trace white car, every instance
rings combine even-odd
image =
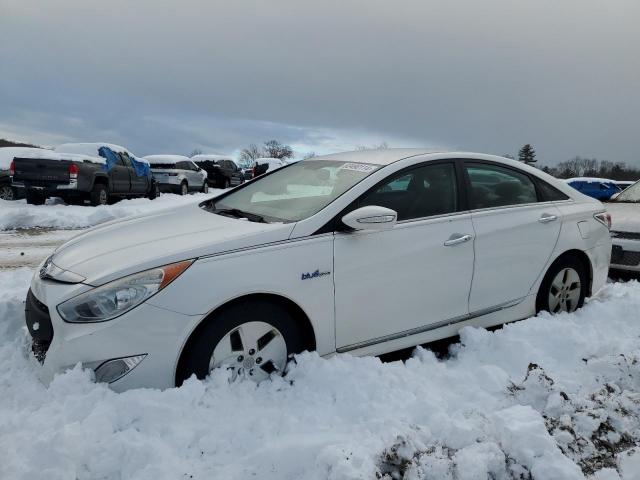
[[[207,172],[193,162],[190,158],[179,155],[170,155],[162,154],[145,156],[144,159],[149,162],[153,174],[160,187],[161,191],[179,194],[186,195],[190,192],[208,192]]]
[[[607,209],[611,216],[611,233],[613,245],[611,264],[611,268],[631,272],[640,272],[640,180],[624,190],[606,205]]]
[[[391,149],[330,155],[297,162],[229,191],[216,198],[150,215],[110,222],[82,234],[57,249],[34,276],[27,299],[26,320],[37,356],[43,361],[42,378],[46,383],[56,374],[79,363],[94,370],[96,381],[108,382],[117,391],[135,387],[173,387],[192,375],[203,378],[214,368],[227,368],[232,379],[238,376],[261,380],[284,370],[289,355],[312,349],[324,356],[344,351],[356,355],[376,355],[454,335],[465,325],[485,327],[529,317],[541,310],[573,311],[606,282],[612,248],[603,205],[534,168],[500,157],[467,153],[434,153],[411,149]]]

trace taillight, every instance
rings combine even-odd
[[[9,175],[12,176],[15,174],[15,165],[13,159],[10,164],[9,171]]]
[[[596,220],[605,226],[609,229],[611,229],[612,222],[610,213],[603,212],[602,213],[594,214],[594,219]]]
[[[73,179],[77,179],[78,173],[78,166],[75,164],[70,164],[68,169],[70,178]]]

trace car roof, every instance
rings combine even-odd
[[[435,160],[445,158],[463,158],[495,161],[510,165],[514,165],[523,166],[522,162],[518,162],[504,157],[471,152],[458,151],[436,150],[424,148],[389,148],[384,149],[360,150],[326,155],[309,158],[303,161],[320,161],[324,160],[349,162],[358,163],[365,163],[385,166],[407,158],[418,156],[427,156],[426,160]]]
[[[153,166],[155,164],[174,164],[178,162],[191,161],[191,159],[185,156],[180,155],[161,154],[157,155],[150,155],[143,157],[146,160]]]
[[[234,160],[231,156],[218,154],[199,154],[192,157],[191,158],[192,161],[196,162],[201,161],[205,161],[209,160],[213,161],[224,160],[229,160],[234,161]]]

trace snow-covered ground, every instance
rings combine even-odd
[[[27,205],[26,200],[10,201],[0,200],[0,231],[16,229],[34,228],[73,229],[90,227],[107,221],[134,215],[149,213],[179,205],[194,202],[199,202],[217,195],[224,190],[216,189],[211,189],[207,195],[201,193],[184,196],[165,194],[154,200],[143,198],[123,200],[111,205],[93,207],[66,205],[57,198],[49,199],[46,205]]]
[[[228,383],[225,371],[216,372],[206,381],[189,380],[181,389],[128,391],[120,395],[90,381],[90,373],[77,368],[58,377],[47,389],[36,378],[39,365],[29,354],[23,314],[23,300],[33,270],[24,267],[0,272],[0,479],[189,479],[328,479],[393,478],[420,479],[578,479],[585,473],[594,479],[640,479],[640,321],[640,284],[636,282],[610,284],[580,312],[552,317],[546,315],[513,324],[493,333],[467,327],[448,358],[440,361],[428,350],[418,349],[406,363],[341,355],[325,360],[312,353],[299,356],[285,378],[274,378],[257,386],[250,382]]]
[[[30,356],[22,304],[36,262],[75,231],[6,229],[41,227],[73,229],[135,213],[142,213],[184,202],[202,200],[205,196],[178,197],[168,194],[155,201],[133,200],[102,208],[70,207],[56,204],[38,207],[15,202],[0,205],[0,300],[0,479],[214,479],[369,479],[373,478],[438,479],[552,479],[635,480],[640,479],[640,283],[610,283],[578,313],[554,316],[544,315],[513,324],[495,332],[466,328],[446,359],[438,359],[429,350],[419,349],[404,363],[339,355],[325,360],[312,353],[300,355],[285,376],[258,385],[248,382],[228,383],[226,372],[218,371],[205,381],[189,380],[181,389],[128,391],[120,395],[90,381],[90,373],[77,368],[57,377],[48,388],[37,381],[38,363]]]

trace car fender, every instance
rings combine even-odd
[[[322,355],[335,351],[334,297],[333,270],[333,234],[326,234],[295,240],[291,240],[199,259],[167,288],[149,300],[150,304],[197,318],[187,331],[187,335],[182,340],[184,344],[192,330],[210,314],[234,299],[253,294],[270,294],[286,298],[298,306],[307,316],[312,326],[318,352]]]

